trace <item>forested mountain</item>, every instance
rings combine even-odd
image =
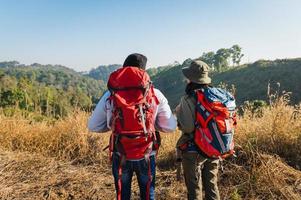
[[[254,63],[240,66],[239,67],[231,68],[223,72],[211,72],[210,75],[213,81],[213,85],[217,86],[223,83],[229,86],[233,85],[236,89],[235,95],[237,99],[237,103],[241,105],[244,101],[261,100],[267,100],[267,96],[268,84],[272,93],[278,92],[278,94],[283,91],[292,92],[291,97],[292,103],[297,103],[301,101],[301,58],[296,59],[284,59],[272,61],[264,60],[260,60]],[[184,62],[182,65],[178,65],[160,73],[153,77],[154,85],[166,95],[172,107],[175,107],[179,100],[181,95],[183,95],[185,89],[184,76],[182,75],[181,68],[189,64]]]
[[[57,116],[64,116],[70,111],[77,107],[85,109],[90,109],[93,104],[97,102],[105,87],[103,83],[89,77],[83,76],[79,73],[66,67],[58,65],[42,65],[37,63],[30,65],[22,65],[15,61],[11,62],[4,62],[0,63],[0,107],[14,107],[29,111],[35,111],[45,115]]]
[[[106,87],[106,82],[110,73],[118,68],[120,65],[101,66],[84,75],[66,67],[58,65],[42,65],[40,64],[24,65],[12,60],[12,62],[0,62],[0,107],[5,108],[19,108],[30,112],[33,111],[46,115],[59,117],[64,115],[78,107],[89,111],[96,104]],[[214,86],[223,85],[234,86],[236,90],[235,95],[237,99],[237,103],[241,105],[244,101],[261,100],[267,100],[267,95],[268,85],[271,93],[286,91],[292,93],[291,97],[292,103],[299,103],[301,99],[301,58],[295,59],[284,59],[272,61],[264,60],[260,60],[254,63],[232,67],[218,71],[212,69],[210,73]],[[178,103],[180,98],[184,93],[185,87],[184,78],[180,69],[189,65],[192,59],[187,59],[181,65],[179,63],[156,68],[151,68],[147,70],[150,75],[155,86],[163,92],[169,101],[170,105],[174,108]]]
[[[95,68],[94,68],[87,73],[86,76],[88,76],[97,80],[101,80],[105,84],[107,83],[109,76],[111,73],[121,67],[121,64],[115,64],[111,65],[100,65],[99,67]],[[166,65],[168,66],[163,66],[151,68],[147,69],[148,74],[152,77],[153,76],[174,66],[172,65]]]
[[[150,76],[152,78],[160,73],[161,73],[175,66],[176,65],[165,65],[167,66],[163,66],[151,68],[147,69],[147,72]]]
[[[97,80],[102,80],[104,83],[105,84],[107,83],[110,73],[116,70],[122,66],[119,64],[114,64],[112,65],[101,65],[98,67],[91,70],[90,71],[87,75],[88,76],[93,78]]]
[[[95,106],[106,87],[106,83],[110,73],[118,69],[121,65],[117,65],[100,66],[92,70],[86,74],[77,72],[69,68],[59,65],[43,65],[36,63],[29,65],[20,64],[18,61],[10,61],[8,62],[0,62],[0,108],[15,110],[16,108],[30,112],[40,113],[42,115],[58,117],[67,115],[71,111],[78,108],[89,110]],[[148,70],[150,75],[154,75],[165,70],[172,66],[162,66],[164,67],[153,68]]]

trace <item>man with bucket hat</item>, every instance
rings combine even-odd
[[[177,143],[177,148],[181,153],[181,159],[183,167],[185,182],[187,189],[188,200],[199,200],[203,199],[202,189],[205,189],[205,199],[220,200],[219,190],[217,185],[218,179],[218,175],[219,161],[227,155],[233,154],[233,126],[237,123],[233,115],[235,107],[235,100],[231,94],[222,89],[210,86],[212,79],[208,76],[209,68],[205,62],[198,60],[193,60],[188,67],[182,68],[182,72],[187,80],[187,85],[185,91],[186,94],[182,97],[180,102],[176,109],[176,113],[179,129],[183,132]],[[227,115],[227,120],[217,115],[220,114]],[[222,108],[224,113],[214,110],[216,108]],[[215,120],[217,118],[223,119],[221,121]],[[229,123],[225,124],[228,119]],[[225,134],[228,137],[224,138]]]

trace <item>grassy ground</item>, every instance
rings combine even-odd
[[[114,199],[114,187],[108,160],[108,153],[101,150],[108,144],[109,133],[103,134],[89,133],[86,128],[88,113],[78,112],[65,119],[54,122],[36,122],[27,117],[26,120],[23,116],[6,117],[0,114],[0,200],[15,199]],[[253,113],[251,108],[244,109],[244,115],[240,117],[236,135],[237,153],[238,157],[225,161],[225,170],[220,175],[219,186],[221,191],[222,199],[301,199],[301,173],[300,169],[301,157],[301,116],[300,108],[286,105],[286,100],[282,98],[269,107],[262,108]],[[158,156],[156,190],[156,199],[186,199],[186,190],[183,182],[176,181],[176,166],[174,152],[174,146],[180,133],[176,132],[169,134],[162,134],[163,138],[162,145]],[[133,199],[138,199],[139,193],[136,180],[133,182]]]

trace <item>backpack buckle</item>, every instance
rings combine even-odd
[[[141,117],[142,124],[143,128],[143,131],[146,137],[146,141],[147,140],[148,132],[147,131],[145,119],[146,119],[145,114],[143,111],[142,104],[139,104],[139,110]]]

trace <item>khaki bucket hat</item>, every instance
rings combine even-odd
[[[202,84],[209,84],[211,83],[211,79],[208,75],[209,71],[209,66],[204,62],[200,60],[193,60],[190,65],[191,66],[182,68],[182,72],[186,78],[195,83]]]

